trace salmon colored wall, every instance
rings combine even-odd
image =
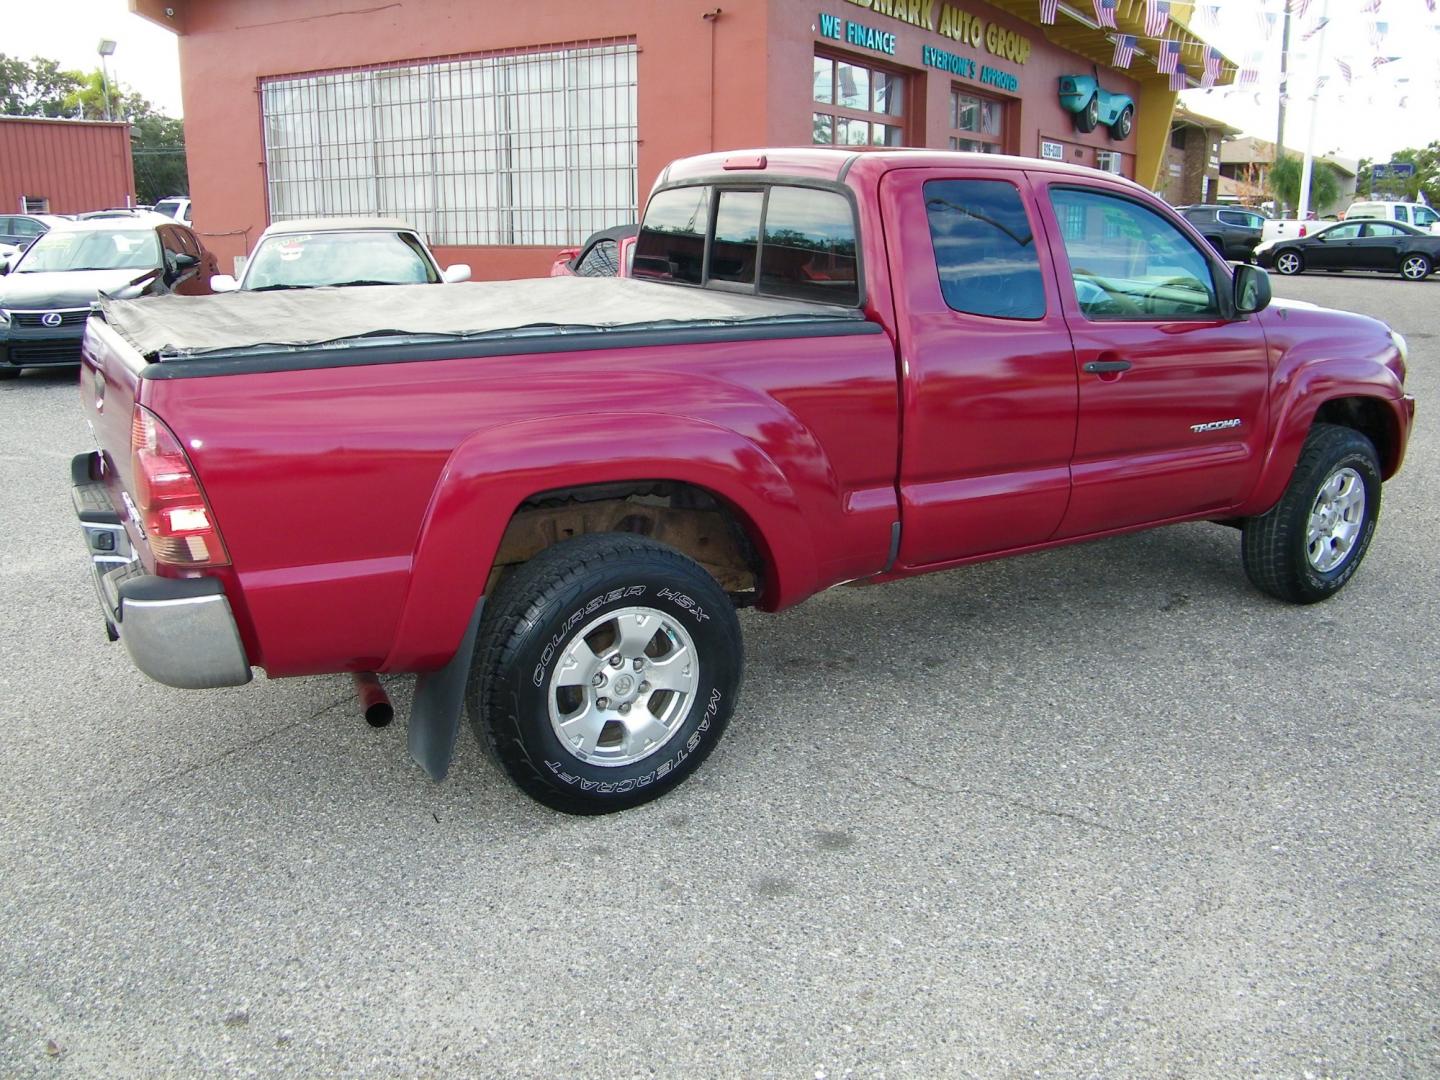
[[[1087,135],[1080,134],[1058,100],[1058,78],[1068,74],[1091,74],[1091,62],[1050,45],[1038,28],[981,3],[959,2],[952,4],[988,23],[994,23],[1029,40],[1032,49],[1024,64],[996,57],[988,51],[841,0],[811,4],[798,0],[774,0],[769,11],[769,120],[766,140],[775,145],[803,145],[811,142],[811,56],[818,44],[827,51],[853,55],[861,62],[904,71],[911,87],[923,86],[925,93],[906,102],[906,115],[912,117],[911,143],[949,149],[949,94],[952,85],[1019,104],[1009,107],[1008,152],[1039,157],[1041,138],[1071,144],[1066,161],[1094,166],[1096,150],[1117,150],[1126,154],[1126,175],[1135,175],[1136,131],[1122,142],[1113,141],[1102,127]],[[989,66],[1018,77],[1021,85],[1017,95],[922,64],[922,54],[925,44],[975,61],[976,67]],[[819,33],[819,12],[897,35],[894,56],[836,41]],[[1127,93],[1139,104],[1139,84],[1122,73],[1101,68],[1101,85],[1109,91]],[[939,27],[942,3],[924,3]]]
[[[642,204],[657,174],[671,159],[729,145],[750,145],[765,141],[765,0],[725,0],[724,4],[674,0],[592,0],[486,3],[469,0],[400,0],[385,5],[342,0],[193,0],[176,5],[186,129],[195,226],[227,271],[234,256],[245,254],[268,222],[258,84],[263,77],[598,39],[633,37],[638,45],[639,199]],[[546,274],[557,248],[443,248],[436,249],[441,263],[470,262],[478,279]],[[711,130],[711,62],[712,34],[717,87],[724,78]],[[702,17],[719,7],[724,11],[713,21]]]
[[[122,123],[0,118],[0,214],[19,213],[21,196],[48,197],[50,213],[65,214],[130,205],[135,201],[129,125]]]

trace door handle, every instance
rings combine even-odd
[[[1098,374],[1128,371],[1133,366],[1129,360],[1098,360],[1084,363],[1082,370],[1087,373]]]

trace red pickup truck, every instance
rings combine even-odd
[[[1413,416],[1403,339],[1372,318],[1275,301],[1263,270],[1226,265],[1197,232],[1146,190],[1109,174],[1033,160],[920,151],[852,153],[814,148],[702,156],[670,165],[649,198],[629,280],[555,279],[451,286],[439,300],[385,287],[108,302],[87,328],[80,392],[100,449],[75,458],[71,480],[107,623],[146,674],[180,688],[243,684],[257,665],[274,678],[330,672],[418,672],[409,749],[434,778],[445,775],[462,710],[520,788],[564,812],[598,813],[634,805],[674,787],[710,752],[735,709],[744,667],[737,606],[779,611],[833,585],[871,583],[1188,519],[1238,526],[1243,568],[1257,587],[1283,600],[1307,604],[1334,595],[1360,566],[1379,516],[1382,481],[1400,469]]]

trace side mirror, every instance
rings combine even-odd
[[[199,264],[199,260],[196,256],[184,253],[181,253],[174,256],[173,263],[176,269],[181,272],[194,268]]]
[[[1272,289],[1268,274],[1261,268],[1247,264],[1240,264],[1236,269],[1233,280],[1233,290],[1234,306],[1237,314],[1243,315],[1255,313],[1265,309],[1272,299]]]
[[[456,283],[468,281],[471,277],[471,267],[467,264],[455,264],[443,269],[441,277],[443,283]]]
[[[10,259],[7,257],[0,257],[0,276],[8,275],[10,271]]]
[[[239,283],[233,275],[220,274],[210,277],[209,284],[212,292],[217,294],[235,292],[239,290]]]

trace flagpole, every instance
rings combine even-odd
[[[1283,19],[1282,46],[1280,61],[1280,71],[1277,134],[1275,145],[1274,164],[1278,164],[1284,156],[1285,124],[1288,93],[1288,82],[1287,78],[1291,22],[1291,0],[1285,0]],[[1284,205],[1277,197],[1277,209],[1283,217]]]
[[[1316,49],[1316,88],[1311,101],[1311,112],[1307,139],[1304,151],[1297,212],[1297,220],[1304,221],[1309,207],[1313,167],[1313,148],[1316,126],[1320,110],[1319,105],[1320,88],[1319,84],[1323,71],[1326,32],[1329,0],[1323,0]]]

